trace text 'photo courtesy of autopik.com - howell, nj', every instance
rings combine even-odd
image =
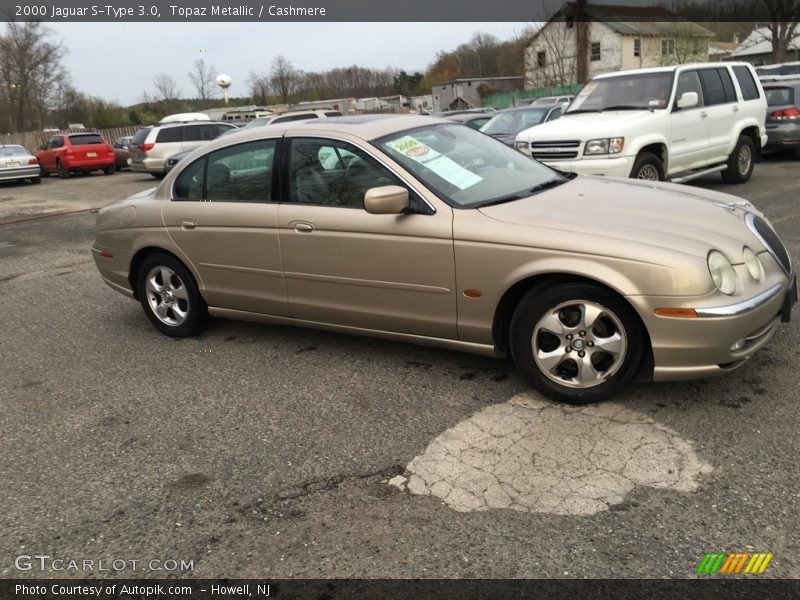
[[[800,472],[797,468],[800,343],[796,304],[800,227],[800,0],[546,0],[533,2],[313,0],[212,2],[165,0],[0,0],[0,564],[0,600],[486,599],[507,598],[795,598],[800,596]]]

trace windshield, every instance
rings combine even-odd
[[[669,100],[672,88],[673,72],[661,72],[632,74],[591,80],[582,88],[570,105],[566,115],[578,112],[599,112],[610,110],[665,109]]]
[[[527,109],[525,110],[514,110],[500,113],[495,116],[481,128],[481,131],[487,134],[516,134],[528,128],[541,123],[547,115],[547,109]]]
[[[375,142],[378,147],[414,175],[439,196],[453,206],[464,208],[481,206],[524,198],[537,191],[568,181],[565,177],[487,135],[457,124],[437,124],[390,135]]]

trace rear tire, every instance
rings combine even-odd
[[[66,179],[70,178],[70,171],[66,168],[64,166],[61,161],[57,161],[56,166],[58,174],[61,179]]]
[[[642,326],[634,310],[619,296],[606,288],[590,283],[564,283],[545,288],[535,288],[526,294],[515,309],[510,328],[510,343],[513,360],[520,374],[537,390],[552,399],[573,404],[582,404],[602,400],[619,392],[629,384],[639,372],[645,358],[646,340]]]
[[[109,166],[104,168],[103,171],[105,175],[112,175],[115,171],[115,164],[114,166],[113,164]]]
[[[631,172],[630,178],[637,179],[655,181],[664,181],[665,177],[665,169],[660,159],[652,153],[646,152],[641,152],[637,157]]]
[[[169,255],[157,253],[147,257],[142,264],[137,275],[137,293],[146,316],[159,331],[171,337],[188,337],[198,333],[207,316],[207,305],[200,295],[192,275],[180,261]]]
[[[738,140],[736,145],[727,162],[727,168],[721,174],[723,181],[729,184],[736,184],[743,183],[749,180],[753,171],[754,164],[755,150],[754,144],[751,138],[745,135],[741,135]]]
[[[156,178],[158,180],[163,180],[166,175],[166,173],[151,173],[152,177]]]

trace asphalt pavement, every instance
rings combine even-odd
[[[103,285],[90,256],[94,216],[84,212],[0,225],[0,507],[0,577],[277,577],[344,578],[692,577],[706,552],[769,552],[775,554],[763,577],[800,577],[798,442],[800,315],[783,325],[771,344],[745,366],[719,379],[680,383],[638,384],[611,402],[577,409],[556,404],[528,390],[509,362],[395,343],[301,329],[217,320],[197,338],[174,340],[159,334],[146,320],[139,305]],[[785,157],[759,164],[750,183],[727,187],[714,175],[695,183],[751,199],[771,220],[796,260],[800,255],[797,162]],[[154,184],[142,176],[118,174],[0,188],[0,203],[31,194],[60,197],[66,188],[86,205],[99,205]],[[20,569],[19,556],[47,555],[55,559],[93,560],[93,570]],[[100,561],[128,560],[121,569],[97,572]],[[441,473],[462,472],[458,486]]]

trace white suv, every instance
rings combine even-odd
[[[747,181],[767,139],[765,126],[766,98],[752,66],[746,63],[702,63],[625,71],[595,77],[582,88],[561,119],[522,131],[517,135],[515,145],[519,150],[559,170],[581,174],[684,182],[710,172],[720,172],[727,183],[738,183]]]

